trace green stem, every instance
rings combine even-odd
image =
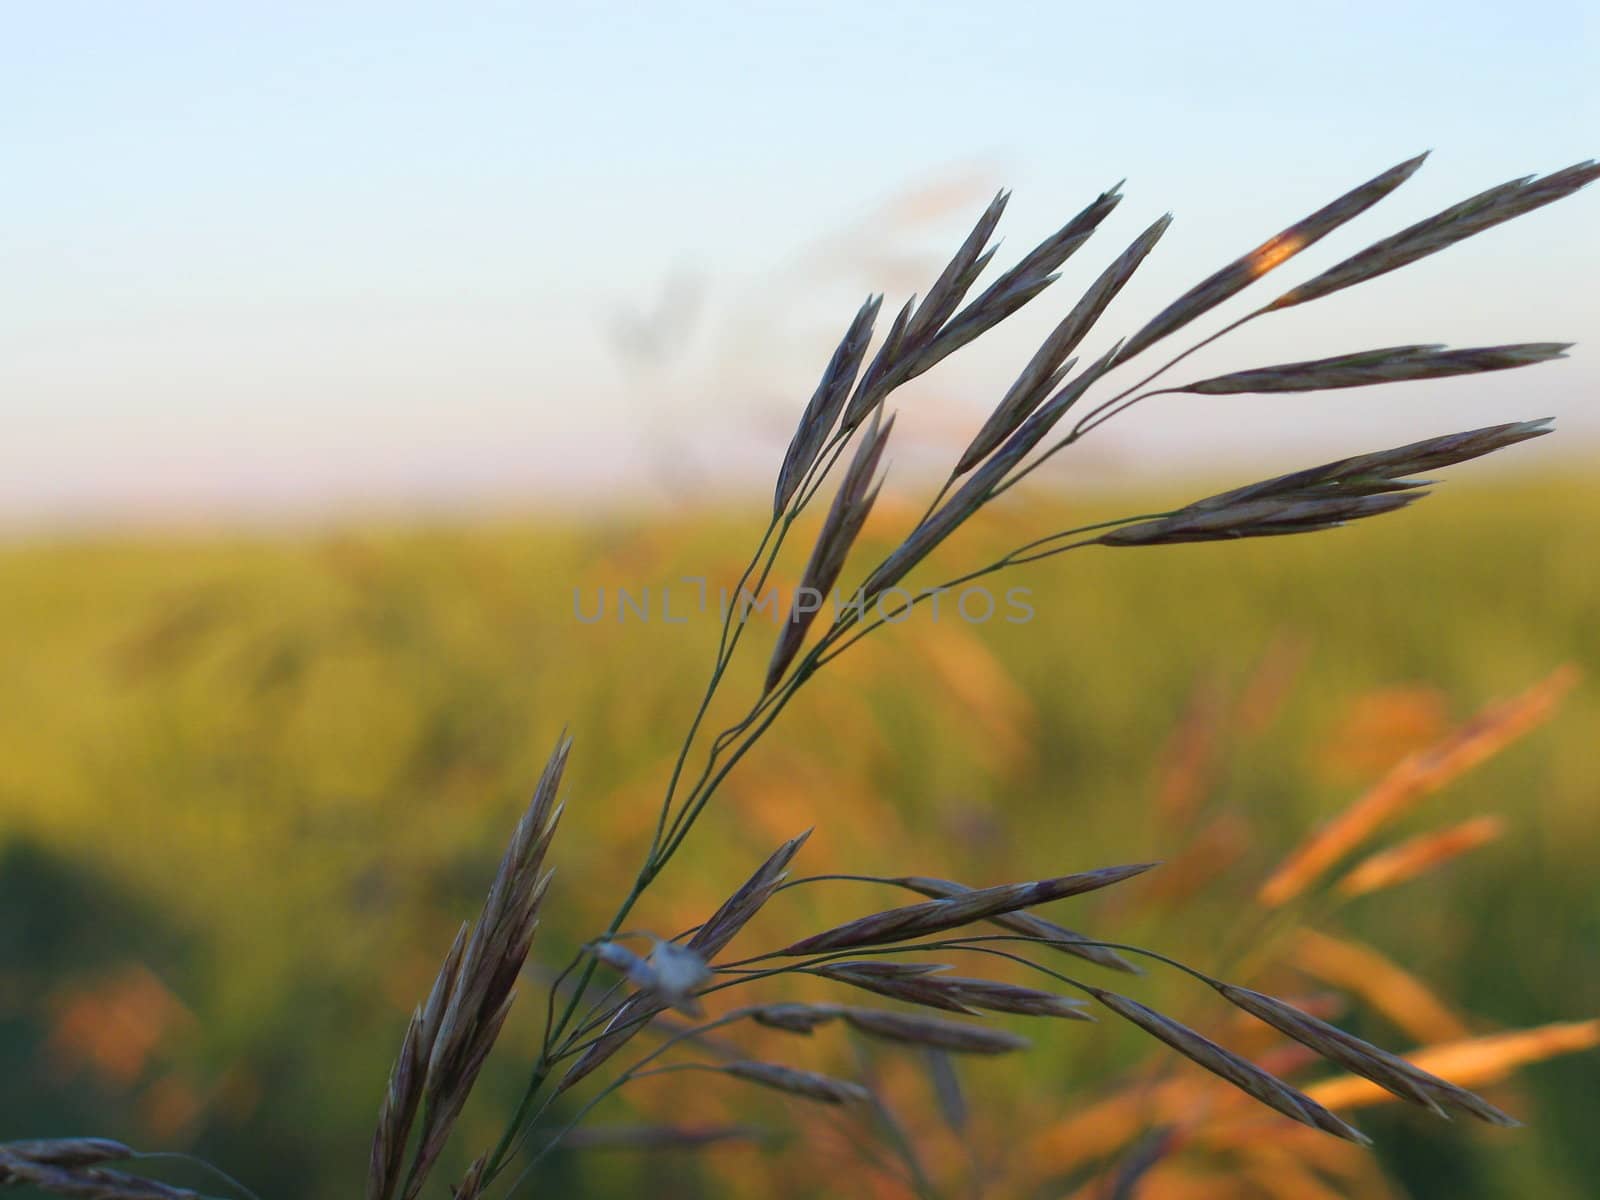
[[[677,1044],[745,1018],[750,1014],[752,1008],[741,1008],[698,1026],[671,1036],[655,1049],[636,1062],[603,1088],[579,1109],[577,1113],[539,1150],[508,1187],[508,1194],[516,1189],[548,1154],[597,1106],[627,1083],[639,1077],[642,1069]]]
[[[758,594],[768,578],[790,529],[821,487],[851,437],[847,431],[835,435],[803,481],[797,499],[788,512],[773,517],[738,582],[732,606],[723,616],[717,653],[708,685],[682,742],[667,785],[649,852],[629,891],[602,937],[614,935],[687,832],[687,825],[674,837],[668,826],[673,801],[691,748],[734,654],[747,622],[739,610],[739,601],[757,564],[762,567],[755,586]],[[503,1170],[512,1147],[525,1132],[535,1096],[548,1078],[552,1064],[551,1049],[574,1018],[598,965],[589,957],[559,1018],[553,1020],[556,985],[578,966],[576,957],[552,985],[542,1051],[509,1124],[491,1155],[485,1181],[490,1182]],[[663,837],[671,840],[671,849],[663,853]],[[694,813],[705,806],[703,796]]]
[[[705,691],[678,752],[666,789],[648,857],[653,858],[659,845],[682,772],[696,736],[732,656],[732,647],[728,647],[729,625],[747,581],[780,524],[780,517],[775,516],[769,523],[754,554],[742,573],[735,588],[734,608],[723,615],[716,661]]]
[[[1130,407],[1139,400],[1160,393],[1155,391],[1138,396],[1124,404],[1119,404],[1173,367],[1201,349],[1269,310],[1262,308],[1244,316],[1178,354],[1137,382],[1090,409],[1063,439],[1053,444],[1029,465],[1014,474],[990,493],[990,500],[1014,486],[1058,453],[1107,420]]]

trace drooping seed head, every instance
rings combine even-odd
[[[1179,1022],[1124,996],[1090,987],[1089,992],[1105,1006],[1170,1046],[1192,1061],[1219,1076],[1262,1103],[1301,1123],[1359,1144],[1370,1144],[1370,1140],[1324,1107],[1288,1084]]]
[[[1213,980],[1210,984],[1229,1001],[1350,1072],[1371,1081],[1400,1098],[1443,1115],[1448,1108],[1498,1126],[1514,1126],[1520,1123],[1474,1094],[1418,1068],[1404,1060],[1274,997]]]

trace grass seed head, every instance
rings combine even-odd
[[[1394,166],[1294,224],[1201,282],[1167,307],[1127,341],[1120,358],[1127,360],[1235,295],[1245,287],[1377,203],[1410,177],[1427,157],[1425,153]]]
[[[828,951],[891,944],[914,939],[1036,905],[1113,885],[1151,869],[1154,862],[1107,868],[1039,881],[998,886],[872,914],[792,944],[777,953],[788,956],[805,956]]]
[[[792,1095],[834,1105],[869,1102],[870,1094],[861,1085],[818,1073],[760,1061],[735,1061],[714,1068],[723,1073]]]
[[[1370,1144],[1370,1140],[1305,1094],[1185,1025],[1127,997],[1092,987],[1090,993],[1104,1005],[1196,1063],[1222,1078],[1253,1098],[1298,1122],[1359,1144]]]
[[[1026,1049],[1030,1044],[1027,1039],[1002,1030],[915,1014],[848,1007],[842,1009],[840,1015],[855,1030],[867,1036],[882,1040],[958,1053],[993,1055]]]
[[[1252,990],[1214,981],[1212,986],[1229,1001],[1345,1069],[1375,1083],[1400,1098],[1444,1116],[1445,1109],[1462,1112],[1488,1123],[1501,1126],[1516,1126],[1517,1121],[1474,1094],[1418,1068],[1404,1060],[1277,999]]]

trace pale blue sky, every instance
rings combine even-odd
[[[1120,335],[1203,275],[1354,183],[1431,146],[1431,163],[1391,200],[1278,273],[1283,285],[1426,213],[1508,176],[1552,170],[1597,153],[1597,23],[1578,3],[1075,4],[74,3],[0,4],[0,139],[7,167],[0,205],[0,520],[16,522],[509,502],[665,480],[757,479],[861,294],[882,286],[894,304],[931,275],[995,186],[1016,188],[1000,260],[1021,252],[1119,177],[1128,199],[1029,323],[927,380],[922,436],[933,441],[974,425],[1073,294],[1151,218],[1171,208],[1178,222],[1106,323]],[[1094,469],[1258,459],[1284,466],[1476,423],[1557,413],[1573,449],[1597,433],[1599,190],[1592,190],[1397,275],[1284,317],[1209,362],[1232,368],[1394,343],[1589,339],[1570,361],[1522,373],[1327,397],[1157,406],[1106,432]],[[683,319],[682,349],[658,366],[627,361],[612,338],[619,313],[650,309],[663,290]],[[872,216],[897,195],[942,181],[959,202],[915,227]]]

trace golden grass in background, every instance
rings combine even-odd
[[[1418,1051],[1423,1065],[1495,1092],[1530,1128],[1473,1137],[1409,1123],[1374,1156],[1297,1129],[1109,1021],[1093,1032],[996,1019],[1039,1043],[1025,1062],[959,1064],[970,1111],[957,1134],[918,1055],[872,1053],[871,1066],[932,1175],[960,1183],[976,1161],[1001,1195],[1099,1195],[1074,1174],[1109,1163],[1138,1176],[1145,1197],[1426,1193],[1409,1164],[1438,1144],[1474,1163],[1479,1195],[1586,1196],[1600,1171],[1577,1127],[1593,1057],[1503,1083],[1513,1067],[1592,1046],[1600,976],[1576,950],[1598,917],[1585,872],[1596,851],[1588,759],[1597,703],[1561,662],[1595,663],[1597,594],[1585,552],[1600,494],[1561,480],[1478,488],[1352,535],[1056,566],[1033,576],[1033,623],[920,626],[840,658],[833,683],[802,699],[741,769],[639,923],[673,930],[698,921],[778,843],[815,822],[804,871],[910,869],[983,884],[1158,856],[1169,866],[1115,891],[1061,903],[1051,913],[1077,929],[1170,951],[1213,973],[1273,987],[1313,1011]],[[9,952],[0,968],[4,1063],[25,1086],[4,1091],[3,1121],[20,1134],[82,1128],[207,1154],[269,1193],[285,1181],[314,1199],[355,1189],[382,1079],[407,1013],[483,883],[552,737],[569,718],[580,738],[567,786],[566,849],[545,919],[550,961],[600,922],[650,832],[641,816],[673,757],[663,729],[698,688],[714,621],[576,623],[571,590],[668,583],[717,557],[740,513],[668,521],[350,530],[333,537],[63,542],[5,549],[0,762]],[[727,1143],[672,1162],[679,1194],[826,1196],[841,1172],[868,1179],[848,1135],[779,1099],[664,1077],[601,1115],[601,1123],[763,1124],[779,1132],[777,1150]],[[1157,975],[1125,989],[1291,1077],[1312,1059],[1194,985]],[[1252,918],[1252,896],[1323,819],[1338,831],[1371,773],[1387,803],[1276,908]],[[790,891],[760,916],[762,940],[819,929],[881,906],[873,887]],[[595,1148],[560,1157],[553,1184],[620,1196],[660,1173],[649,1153]],[[815,1070],[853,1066],[846,1044],[822,1035],[749,1046]],[[495,1135],[518,1080],[494,1071],[462,1126],[475,1143]],[[1371,895],[1341,884],[1335,865],[1406,846],[1403,869]],[[1440,853],[1439,835],[1490,820],[1500,836],[1457,858]],[[1324,1104],[1368,1104],[1367,1084],[1310,1080]],[[506,1027],[511,1059],[538,1049],[532,1008]],[[875,1173],[872,1195],[902,1196],[905,1186]]]

